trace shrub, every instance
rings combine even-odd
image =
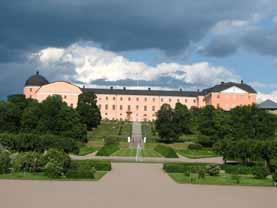
[[[238,175],[241,174],[248,175],[252,175],[254,171],[254,166],[248,166],[236,164],[232,165],[228,164],[225,164],[220,167],[226,172],[226,173]]]
[[[48,165],[46,164],[50,162],[56,163],[55,162],[61,163],[60,164],[60,165],[63,169],[64,173],[65,172],[70,168],[71,160],[69,156],[65,152],[54,149],[49,149],[46,154],[43,156],[44,164]],[[55,163],[54,165],[56,165]]]
[[[2,145],[6,148],[10,150],[14,150],[20,152],[27,152],[31,151],[42,152],[51,148],[60,149],[65,151],[66,152],[70,152],[77,153],[79,152],[79,148],[76,141],[72,140],[74,139],[64,137],[47,134],[48,135],[29,134],[22,133],[18,134],[0,134],[0,145]]]
[[[115,152],[119,150],[119,146],[115,144],[108,144],[110,145],[105,145],[98,151],[96,155],[99,156],[109,156],[113,154]]]
[[[10,165],[11,167],[10,153],[8,151],[4,150],[1,151],[0,149],[0,174],[8,173],[9,171]]]
[[[211,164],[213,165],[208,165],[207,170],[207,174],[211,176],[218,176],[220,172],[220,167],[221,166],[217,165]]]
[[[48,177],[53,178],[57,178],[64,175],[64,169],[62,165],[63,164],[59,162],[54,160],[52,160],[48,162],[47,163],[45,167],[45,172],[47,173]]]
[[[256,166],[254,169],[253,174],[255,177],[255,178],[259,179],[263,179],[267,177],[269,175],[269,171],[264,167],[260,166]]]
[[[207,164],[201,163],[165,163],[163,166],[163,170],[164,168],[165,172],[172,173],[183,173],[187,172],[192,173],[198,173],[202,168],[202,170],[205,169]]]
[[[162,145],[158,145],[153,149],[162,155],[163,156],[167,158],[178,158],[178,157],[174,149],[168,146]]]
[[[202,149],[202,145],[197,143],[192,143],[188,145],[188,149],[193,150],[198,150]]]
[[[20,171],[27,172],[38,172],[42,170],[44,165],[43,161],[42,156],[40,153],[32,152],[28,152],[24,153],[21,153],[17,154],[16,158],[12,161],[12,165],[14,173],[15,172],[22,172]]]
[[[200,179],[204,179],[205,178],[206,170],[205,168],[200,168],[198,171],[198,178]]]
[[[111,162],[109,161],[93,161],[95,169],[98,171],[111,171],[112,167]]]
[[[198,143],[203,146],[206,147],[212,147],[214,143],[213,139],[211,139],[211,137],[204,135],[199,135],[197,139]]]
[[[78,161],[74,161],[71,166],[69,170],[66,174],[67,177],[70,178],[75,178],[90,179],[94,179],[95,177],[96,169],[94,166],[94,165],[93,161],[86,160],[88,161],[81,161],[83,162]]]

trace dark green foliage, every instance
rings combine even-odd
[[[6,148],[10,150],[12,150],[20,152],[24,152],[31,151],[42,152],[48,149],[52,148],[61,149],[65,151],[66,152],[72,152],[77,153],[79,152],[79,148],[76,142],[72,139],[58,136],[50,135],[43,135],[41,136],[37,134],[0,134],[0,144],[4,146]]]
[[[234,165],[229,164],[225,164],[220,167],[227,173],[237,175],[243,174],[245,175],[249,175],[253,174],[254,170],[255,167],[253,166],[248,166],[237,164],[232,164]]]
[[[192,173],[198,173],[200,169],[201,170],[206,169],[207,164],[201,163],[166,163],[163,165],[163,169],[168,173],[183,173],[187,172]]]
[[[180,136],[182,134],[187,134],[191,133],[191,129],[190,131],[191,125],[191,115],[187,107],[184,105],[180,103],[176,103],[174,114],[173,123],[174,121],[176,132],[176,134]]]
[[[77,111],[79,114],[81,118],[82,123],[85,124],[86,124],[88,130],[92,130],[90,129],[95,128],[100,124],[101,118],[101,114],[99,109],[97,105],[96,104],[96,95],[92,92],[85,92],[79,95]]]
[[[206,175],[206,169],[204,168],[200,168],[198,171],[198,178],[200,179],[204,179]]]
[[[208,165],[207,168],[207,174],[211,176],[218,176],[220,172],[220,166],[218,165],[210,164],[212,165]]]
[[[11,163],[10,154],[8,151],[4,150],[0,150],[0,174],[8,173],[10,170]]]
[[[44,155],[43,159],[45,164],[49,163],[47,162],[52,162],[54,161],[60,163],[62,167],[64,172],[65,172],[70,168],[71,160],[68,154],[65,153],[65,152],[54,149],[49,149],[45,155]]]
[[[202,145],[197,143],[192,143],[188,145],[188,149],[193,150],[198,150],[202,149]]]
[[[155,151],[159,153],[163,156],[167,158],[178,158],[178,157],[174,149],[168,146],[162,145],[157,145],[154,149]]]
[[[95,167],[96,170],[99,171],[111,171],[112,168],[111,163],[110,161],[106,161],[98,160],[100,161],[94,160],[75,160],[71,161],[71,167],[70,169],[75,166],[82,166],[89,165]]]
[[[253,176],[254,174],[255,178],[259,179],[263,179],[267,177],[269,174],[269,173],[268,169],[262,166],[256,166],[253,171]]]
[[[115,152],[119,150],[119,146],[115,144],[108,144],[110,145],[105,145],[97,152],[97,156],[109,156],[113,154]]]
[[[37,172],[42,170],[44,166],[44,160],[42,155],[36,152],[28,152],[24,153],[19,153],[16,157],[12,162],[13,171],[16,172]]]
[[[58,178],[62,176],[64,176],[64,172],[62,164],[55,160],[51,161],[49,161],[45,166],[45,171],[48,176],[48,177],[53,178]]]
[[[205,147],[212,147],[214,143],[214,139],[213,139],[209,136],[204,135],[200,134],[199,136],[198,134],[197,141],[200,145],[201,145]]]
[[[156,123],[156,129],[160,137],[159,139],[162,143],[163,142],[169,143],[178,140],[178,136],[179,136],[176,131],[176,127],[174,121],[174,112],[172,108],[168,104],[164,104],[160,107],[162,108],[157,112],[157,119],[155,125]]]
[[[231,174],[231,178],[234,182],[235,181],[236,184],[240,184],[240,176],[236,174],[232,175]]]
[[[70,178],[87,179],[94,179],[95,177],[96,169],[94,165],[94,162],[92,161],[86,160],[88,161],[76,161],[72,162],[72,163],[69,170],[66,174],[66,177]]]

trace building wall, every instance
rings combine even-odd
[[[178,101],[179,102],[191,108],[193,106],[197,106],[197,97],[180,97],[158,96],[152,96],[130,95],[123,95],[101,94],[96,94],[97,98],[97,105],[99,106],[101,113],[103,119],[114,120],[121,120],[142,121],[146,120],[151,121],[156,119],[156,113],[160,108],[163,104],[168,103],[173,109]]]
[[[203,107],[207,105],[212,105],[217,108],[221,108],[225,110],[229,110],[237,106],[250,105],[256,102],[256,94],[251,94],[244,91],[234,89],[234,92],[228,90],[224,92],[214,93],[210,93],[205,96],[192,97],[170,96],[151,96],[147,95],[143,96],[139,95],[123,95],[103,94],[96,94],[97,98],[97,105],[99,106],[101,113],[103,119],[116,120],[145,121],[143,120],[151,121],[156,119],[156,113],[164,103],[168,103],[173,109],[178,102],[179,102],[187,106],[189,109],[194,106],[197,107]],[[41,102],[49,96],[56,95],[60,95],[65,103],[76,109],[78,101],[78,97],[82,92],[80,88],[69,83],[60,81],[48,84],[41,87],[35,87],[29,86],[24,88],[24,93],[26,97],[36,99]]]

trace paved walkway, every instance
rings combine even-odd
[[[132,138],[130,143],[130,147],[133,148],[137,148],[138,144],[139,145],[142,147],[143,144],[142,139],[141,124],[140,122],[133,122],[132,127]]]
[[[277,198],[277,189],[271,188],[216,186],[183,185],[177,184],[168,177],[161,169],[161,164],[141,164],[117,163],[113,165],[113,170],[98,182],[65,182],[43,181],[14,181],[0,180],[0,199],[1,207],[6,208],[57,208],[74,208],[78,207],[85,208],[89,208],[93,207],[100,208],[155,208],[182,207],[205,208],[264,208],[276,208]]]

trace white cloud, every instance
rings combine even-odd
[[[173,79],[192,85],[208,86],[216,84],[222,81],[239,81],[239,76],[234,74],[230,71],[223,67],[213,66],[206,62],[195,63],[190,65],[174,63],[161,63],[155,66],[150,66],[142,62],[137,62],[131,61],[116,53],[98,48],[93,44],[88,43],[84,44],[76,43],[68,47],[60,49],[56,48],[46,48],[33,55],[39,62],[39,64],[47,70],[53,70],[64,66],[62,72],[65,78],[89,84],[96,80],[116,81],[121,80],[138,80],[136,79],[147,81],[156,80],[163,77],[167,77]]]
[[[257,102],[260,103],[268,99],[272,100],[273,101],[277,102],[277,91],[274,91],[270,93],[263,93],[259,92],[257,96]]]

